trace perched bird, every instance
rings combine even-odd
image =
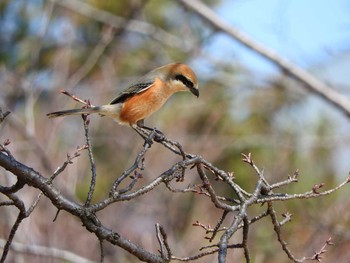
[[[73,115],[97,113],[104,116],[108,116],[112,118],[120,124],[127,125],[134,127],[144,127],[144,119],[148,117],[155,112],[160,109],[163,105],[174,93],[182,91],[189,91],[198,97],[199,95],[198,84],[196,76],[192,69],[187,65],[180,63],[173,63],[154,69],[139,79],[122,92],[107,105],[88,107],[89,108],[74,109],[59,111],[46,114],[50,118],[68,115]]]

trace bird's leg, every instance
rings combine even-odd
[[[156,141],[160,141],[164,139],[165,137],[165,135],[161,131],[156,128],[151,128],[147,126],[144,125],[144,120],[139,120],[136,124],[138,128],[139,128],[151,131],[151,132],[155,132],[155,136],[154,136]]]
[[[145,141],[146,144],[147,142],[150,146],[153,142],[151,138],[150,140],[150,136],[146,134],[144,130],[140,127],[137,125],[133,125],[131,126]]]
[[[144,145],[148,144],[150,147],[153,143],[153,140],[156,134],[157,134],[155,130],[148,127],[141,127],[138,125],[134,124],[130,126],[144,139],[145,143]],[[145,130],[150,130],[150,132],[149,132]]]
[[[133,124],[136,126],[140,128],[143,128],[147,130],[153,130],[151,128],[144,125],[144,120],[143,119],[138,121],[137,120],[136,124]]]

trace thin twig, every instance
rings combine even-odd
[[[188,257],[182,257],[172,256],[172,259],[175,260],[189,262],[187,261],[192,261],[197,260],[203,257],[210,255],[215,254],[217,253],[219,249],[215,249],[208,251],[198,254],[194,256]]]
[[[255,201],[258,203],[264,203],[272,201],[283,201],[295,199],[305,199],[318,198],[322,196],[326,196],[331,194],[340,189],[346,185],[350,182],[350,176],[348,176],[348,178],[337,186],[326,191],[320,192],[315,193],[313,190],[303,193],[299,194],[293,194],[273,195],[259,196],[259,198]]]
[[[224,220],[228,214],[228,211],[225,210],[222,215],[220,219],[213,230],[213,233],[209,240],[209,242],[212,242],[220,228],[220,227],[222,224]]]
[[[167,235],[164,229],[161,225],[157,223],[156,226],[156,231],[157,237],[160,247],[160,254],[164,262],[170,262],[170,261],[172,257],[172,253],[169,245],[167,241]]]
[[[10,111],[7,111],[3,112],[1,108],[0,106],[0,125],[10,113]]]
[[[291,183],[298,182],[299,170],[296,170],[293,174],[292,176],[288,175],[288,179],[284,181],[278,182],[274,184],[271,184],[270,187],[271,190],[277,188],[279,188],[283,186],[287,185]]]
[[[274,226],[274,230],[277,236],[277,238],[282,247],[283,251],[287,254],[288,258],[295,262],[303,262],[300,260],[296,259],[289,249],[286,242],[282,239],[280,225],[277,219],[276,213],[273,208],[272,203],[273,202],[268,202],[268,210],[267,210],[271,218],[273,226]]]
[[[103,239],[99,239],[100,251],[100,263],[103,263],[104,261],[104,250],[103,243]]]
[[[110,191],[110,196],[114,196],[119,195],[119,192],[117,192],[117,189],[121,182],[126,178],[133,172],[137,169],[138,169],[140,164],[144,158],[145,155],[150,148],[151,146],[152,145],[148,142],[152,141],[155,133],[150,133],[148,138],[146,139],[142,149],[138,154],[132,166],[123,172],[122,175],[115,180]]]
[[[87,115],[82,115],[84,126],[85,135],[88,152],[91,168],[91,175],[92,173],[90,187],[85,204],[86,208],[87,207],[89,206],[91,202],[92,196],[93,195],[96,183],[96,178],[97,176],[96,171],[96,167],[95,162],[93,156],[92,147],[90,142],[89,129],[89,120],[87,117]]]
[[[210,183],[209,179],[207,177],[203,168],[203,166],[200,162],[198,165],[197,163],[197,170],[200,177],[203,182],[203,187],[207,190],[210,195],[212,201],[217,208],[223,209],[226,211],[235,211],[237,207],[234,207],[226,204],[218,200],[217,196],[213,188]]]
[[[75,151],[72,157],[70,154],[67,154],[67,158],[62,165],[57,168],[47,181],[47,183],[51,184],[56,178],[56,177],[64,171],[68,165],[73,163],[72,160],[80,156],[80,152],[83,150],[87,149],[89,147],[86,145],[81,146],[83,147],[78,147],[76,151],[76,153]]]
[[[28,209],[26,212],[26,217],[29,217],[30,215],[37,206],[43,194],[41,191],[37,196],[33,203],[32,204]]]
[[[81,99],[75,95],[65,90],[61,90],[60,92],[65,95],[82,104],[87,107],[92,107],[95,106],[91,104],[90,101]]]
[[[12,201],[2,201],[4,202],[0,202],[0,206],[13,206],[14,204],[14,202]]]
[[[19,213],[16,219],[16,220],[11,229],[5,245],[4,244],[3,252],[1,257],[0,262],[5,262],[5,260],[8,254],[11,244],[20,224],[26,216],[25,206],[24,204],[16,195],[12,194],[7,194],[8,197],[14,202],[14,206],[18,207]]]

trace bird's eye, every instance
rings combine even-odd
[[[176,75],[174,79],[182,82],[184,85],[190,89],[194,87],[194,86],[193,82],[183,75],[181,74],[177,74],[179,75]]]

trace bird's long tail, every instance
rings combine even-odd
[[[70,115],[79,115],[84,114],[99,113],[103,115],[107,112],[106,111],[105,106],[108,106],[106,105],[102,106],[96,106],[88,108],[77,109],[73,109],[60,111],[49,113],[46,115],[50,118],[60,117]]]

